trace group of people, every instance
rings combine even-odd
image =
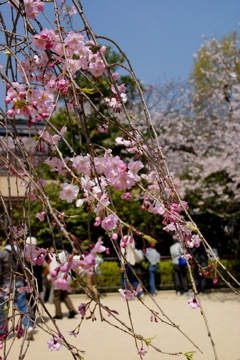
[[[160,259],[160,253],[156,250],[154,245],[149,245],[144,252],[142,250],[136,249],[134,239],[132,242],[128,242],[122,250],[121,275],[121,283],[124,288],[129,288],[129,284],[133,289],[137,289],[139,284],[139,279],[143,283],[148,282],[146,286],[153,297],[157,293],[156,284],[156,275],[159,269]],[[192,293],[189,289],[189,285],[187,277],[187,264],[184,258],[183,248],[178,240],[174,240],[174,244],[170,248],[170,252],[174,273],[174,282],[177,295],[192,295]],[[201,296],[205,293],[206,279],[201,270],[207,267],[208,259],[206,251],[202,244],[197,248],[193,248],[192,253],[195,259],[194,277],[196,289]],[[147,279],[143,279],[143,268],[141,265],[142,261],[147,262]],[[144,295],[143,291],[139,291],[137,295],[141,299]]]
[[[25,291],[21,290],[26,286],[24,279],[23,272],[18,262],[18,249],[16,245],[12,246],[8,243],[0,253],[0,336],[7,336],[9,331],[8,302],[8,297],[12,294],[15,305],[19,311],[20,317],[16,318],[20,337],[20,332],[26,332],[26,338],[33,341],[34,326],[36,322],[35,314],[36,306],[33,296]],[[60,266],[59,261],[63,265],[66,261],[66,256],[64,250],[58,254],[58,259],[53,255],[50,263],[45,265],[45,269],[43,271],[43,266],[37,265],[32,266],[33,274],[37,284],[38,291],[41,295],[43,291],[43,272],[50,282],[52,281],[51,274],[56,268]],[[55,314],[54,319],[61,319],[63,318],[61,306],[61,302],[64,302],[69,311],[68,319],[74,318],[77,313],[67,291],[57,289],[53,287],[53,300],[55,307]],[[26,240],[26,245],[37,245],[36,237],[28,237]],[[57,276],[61,276],[60,270]],[[69,275],[69,282],[71,279]]]
[[[135,289],[137,289],[139,284],[139,277],[144,283],[144,279],[142,279],[142,273],[141,262],[146,260],[147,264],[147,280],[149,291],[152,296],[156,295],[157,291],[156,286],[156,274],[159,268],[160,258],[160,253],[156,250],[154,245],[149,246],[143,251],[135,247],[135,240],[127,242],[125,247],[121,248],[122,252],[121,271],[121,283],[124,288],[129,288],[129,283]],[[144,294],[142,290],[137,293],[137,298],[143,298]]]
[[[18,291],[21,287],[24,287],[24,283],[19,268],[16,258],[17,247],[12,248],[9,243],[0,253],[0,279],[1,283],[0,294],[0,333],[2,337],[8,333],[8,327],[7,306],[7,300],[12,292],[13,293],[15,305],[24,316],[20,320],[20,328],[22,328],[22,323],[27,331],[27,336],[31,338],[33,333],[33,319],[32,321],[30,310],[27,306],[27,296],[26,292],[22,292]],[[13,280],[13,273],[15,274]]]
[[[4,249],[0,251],[0,336],[8,333],[8,330],[7,301],[9,294],[13,294],[15,304],[22,315],[20,323],[25,329],[28,339],[33,339],[33,333],[35,321],[35,309],[36,305],[31,297],[24,291],[18,291],[18,289],[25,286],[22,274],[17,261],[17,247],[7,244]],[[134,240],[126,242],[126,246],[121,248],[122,253],[121,270],[121,280],[123,288],[138,289],[137,297],[141,299],[144,295],[143,289],[139,286],[140,281],[146,284],[150,294],[153,296],[157,294],[156,281],[156,275],[158,271],[161,257],[159,253],[151,243],[144,251],[137,249]],[[174,280],[177,295],[185,294],[189,294],[186,265],[182,264],[183,257],[183,251],[180,242],[176,240],[174,244],[170,247],[170,251],[174,272]],[[42,266],[36,265],[32,267],[33,273],[36,280],[39,293],[42,293],[43,289],[42,279],[44,274],[50,283],[52,281],[51,274],[60,265],[59,262],[63,265],[66,261],[66,255],[65,251],[60,251],[57,257],[53,255],[50,263],[45,265],[44,272]],[[74,318],[77,313],[70,298],[67,290],[62,290],[56,289],[53,284],[53,302],[55,306],[55,314],[54,319],[62,319],[63,317],[61,306],[61,302],[64,302],[69,311],[68,319]],[[199,248],[193,249],[195,259],[198,261],[195,270],[195,282],[197,291],[201,294],[204,294],[206,278],[201,273],[199,269],[207,266],[207,254],[202,244]],[[87,286],[93,297],[99,298],[96,286],[96,274],[87,278]],[[30,236],[26,241],[26,245],[37,245],[36,238]],[[143,280],[142,271],[143,267],[140,265],[144,261],[147,265],[146,272],[147,277]],[[57,277],[62,276],[61,271],[59,271]],[[72,280],[69,274],[69,282]]]

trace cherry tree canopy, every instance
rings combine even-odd
[[[187,260],[194,296],[188,303],[191,308],[200,307],[203,315],[204,311],[198,296],[191,270],[196,261],[192,249],[202,244],[211,251],[210,247],[188,212],[188,205],[179,194],[179,181],[168,168],[166,160],[167,149],[158,136],[157,114],[152,118],[139,83],[128,59],[114,41],[95,34],[85,17],[81,2],[75,0],[69,5],[52,2],[10,0],[5,5],[12,17],[11,29],[1,15],[1,49],[6,56],[1,72],[2,81],[6,84],[6,109],[1,109],[1,128],[6,136],[0,138],[1,150],[0,159],[7,175],[8,197],[1,195],[2,210],[1,223],[4,239],[3,246],[8,242],[20,267],[25,284],[20,291],[29,293],[30,301],[34,301],[36,307],[41,305],[48,316],[47,308],[39,296],[36,281],[32,272],[32,266],[39,266],[56,258],[60,265],[51,273],[52,281],[56,289],[71,291],[72,287],[68,282],[68,275],[72,271],[82,274],[94,274],[97,264],[97,255],[110,252],[101,239],[91,239],[90,232],[88,242],[83,243],[66,225],[64,220],[68,215],[68,204],[75,204],[76,208],[84,208],[88,216],[87,228],[100,228],[107,233],[120,263],[129,265],[122,250],[138,238],[144,253],[147,243],[153,244],[157,241],[149,234],[138,230],[133,223],[124,222],[116,211],[111,194],[114,188],[120,198],[126,201],[135,196],[134,189],[138,190],[136,201],[140,202],[143,210],[158,215],[165,231],[170,232],[181,244],[184,256]],[[214,118],[206,117],[205,137],[201,144],[202,127],[202,115],[194,118],[194,127],[191,119],[193,108],[178,112],[178,135],[184,141],[185,131],[189,131],[190,137],[184,144],[190,148],[193,142],[199,144],[196,151],[202,156],[211,150],[213,159],[220,145],[215,142],[212,151],[208,145],[207,136],[214,138],[210,131],[213,123],[220,123],[219,113],[226,110],[224,96],[219,96],[219,108],[214,109]],[[164,352],[144,336],[136,333],[132,322],[130,327],[123,323],[115,310],[109,309],[72,275],[72,281],[89,296],[89,303],[80,304],[78,309],[83,318],[94,318],[94,312],[99,310],[101,320],[105,312],[109,313],[119,324],[114,326],[134,338],[137,352],[141,358],[146,352],[145,347],[150,346],[160,352]],[[139,119],[144,119],[143,131],[137,126],[138,120],[128,105],[128,89],[114,70],[117,64],[108,62],[106,55],[106,41],[115,48],[125,60],[117,65],[130,77],[136,86],[140,107]],[[46,144],[49,152],[44,162],[54,175],[54,182],[63,184],[58,196],[63,202],[62,208],[58,208],[55,203],[45,191],[46,179],[40,177],[32,159],[35,152],[43,153]],[[47,222],[52,235],[52,247],[47,249],[27,244],[26,237],[34,235],[31,223],[31,208],[35,202],[41,204],[42,210],[34,215],[41,222]],[[12,313],[6,315],[1,338],[1,346],[4,350],[3,359],[7,358],[9,345],[6,341],[9,335],[26,340],[26,334],[22,327],[23,314],[14,308]],[[50,350],[59,350],[63,345],[70,351],[74,359],[82,359],[82,351],[69,343],[52,318],[52,328],[46,326],[39,310],[41,329],[51,335],[47,345]],[[108,132],[113,127],[118,129],[120,135],[114,140],[126,150],[121,155],[114,155],[111,147],[93,140],[92,123],[90,129],[89,124],[93,111],[96,115],[94,135]],[[137,288],[127,287],[119,290],[126,305],[142,291],[140,279]],[[210,269],[218,276],[222,276],[219,272],[219,266],[227,271],[212,252],[212,257],[209,269],[203,268],[197,263],[203,275],[209,274]],[[28,146],[22,141],[17,123],[21,117],[27,121],[29,136]],[[78,128],[78,144],[67,141],[66,134],[73,118]],[[55,238],[71,245],[71,253],[66,253],[64,262],[59,258]],[[65,124],[60,128],[54,123],[54,113],[59,106],[64,106],[66,110]],[[14,175],[16,181],[19,215],[15,218],[11,180]],[[192,186],[199,171],[209,173],[204,164],[199,161],[199,166],[192,173],[188,186]],[[9,295],[13,289],[10,283],[4,299],[5,308],[9,309],[13,298]],[[235,125],[234,114],[238,110],[233,101],[231,108],[231,123]],[[64,143],[70,155],[66,156],[60,149],[59,143]],[[77,16],[78,29],[72,29],[72,16]],[[232,82],[227,85],[236,91],[232,68],[231,75]],[[168,141],[174,143],[168,122]],[[167,102],[166,108],[174,127],[175,119],[169,111]],[[166,118],[162,116],[160,126],[165,129]],[[18,358],[23,357],[28,348],[26,344]],[[214,358],[218,359],[215,347],[212,340]],[[98,107],[93,99],[94,94],[98,95]],[[212,337],[206,320],[207,336]],[[154,316],[158,316],[158,311],[148,309]],[[197,142],[193,128],[198,131],[199,137]],[[169,318],[168,323],[181,331]],[[152,297],[157,310],[162,310]],[[179,148],[179,139],[175,138],[175,145]],[[176,103],[175,112],[178,108],[178,99],[173,99]],[[102,87],[107,89],[108,96],[102,91]],[[74,335],[81,331],[79,325]],[[20,186],[24,191],[20,198]],[[168,352],[170,356],[181,354]],[[186,159],[182,156],[183,167]],[[236,191],[233,183],[231,191]],[[124,277],[128,280],[125,270]],[[42,124],[41,130],[37,124]]]

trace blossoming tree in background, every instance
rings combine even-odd
[[[203,309],[194,284],[191,268],[196,262],[191,249],[202,244],[211,251],[210,247],[188,212],[188,205],[179,194],[180,182],[168,168],[164,148],[155,128],[140,85],[128,59],[114,41],[96,35],[85,17],[80,0],[64,6],[56,2],[44,3],[40,1],[10,1],[4,7],[12,16],[11,29],[1,15],[1,49],[5,55],[5,63],[2,63],[1,77],[6,86],[5,109],[1,109],[1,127],[6,136],[0,138],[1,150],[0,161],[8,175],[9,198],[1,196],[2,210],[1,224],[5,242],[11,244],[27,286],[20,291],[27,291],[38,309],[42,307],[45,315],[50,316],[45,305],[39,296],[37,284],[32,272],[32,266],[38,266],[58,255],[55,239],[60,239],[62,244],[71,248],[70,254],[66,254],[66,262],[58,266],[51,275],[56,289],[72,291],[67,279],[70,272],[85,274],[94,274],[98,254],[110,253],[101,238],[91,239],[91,228],[95,227],[95,233],[105,231],[119,261],[127,263],[120,250],[135,239],[144,251],[148,243],[157,242],[150,234],[139,230],[134,223],[127,223],[116,211],[118,198],[127,202],[134,197],[143,210],[158,216],[166,231],[170,231],[181,243],[187,263],[195,296],[188,301],[189,307]],[[145,334],[140,335],[123,323],[116,310],[111,310],[105,306],[103,301],[92,296],[87,287],[83,287],[72,274],[72,283],[90,297],[89,303],[80,304],[78,309],[83,321],[85,317],[94,317],[94,311],[107,312],[119,323],[118,327],[135,340],[136,350],[141,358],[147,353],[146,347],[150,346],[161,352],[158,345],[146,338]],[[37,202],[42,209],[34,214],[37,219],[48,224],[53,246],[46,248],[26,244],[26,238],[34,235],[31,220],[32,210]],[[33,154],[36,150],[41,153],[47,149],[45,163],[54,184],[62,186],[58,195],[62,202],[62,208],[58,208],[45,189],[47,183],[34,164]],[[26,335],[22,328],[22,315],[15,307],[12,314],[8,316],[8,325],[1,336],[2,358],[7,358],[9,347],[7,340],[10,334],[27,341]],[[82,358],[82,352],[67,341],[53,320],[51,328],[42,321],[40,329],[49,333],[48,349],[59,350],[63,345],[69,350],[75,359]],[[88,241],[83,241],[66,226],[65,218],[69,217],[68,208],[70,204],[86,214],[86,226],[89,236]],[[138,115],[144,125],[144,131],[139,127],[134,108],[128,105],[128,86],[120,81],[121,76],[115,72],[116,65],[130,77],[138,97]],[[16,183],[25,189],[23,198],[16,214],[11,194],[12,190],[11,179],[14,175]],[[117,64],[109,62],[107,56],[107,47],[101,43],[113,45],[125,61]],[[100,136],[117,130],[117,136],[113,141],[123,149],[119,154],[114,154],[113,144],[103,143]],[[141,291],[142,284],[138,289],[129,287],[120,290],[121,296],[127,303]],[[22,141],[17,124],[21,123],[20,118],[27,121],[30,146]],[[65,123],[60,128],[54,120],[55,110],[64,108]],[[212,252],[211,266],[217,276],[222,265]],[[11,304],[12,298],[9,292],[5,299],[5,311]],[[77,130],[70,140],[67,134],[73,124]],[[79,28],[72,30],[72,16],[77,18]],[[152,299],[157,309],[151,315],[158,319],[158,304]],[[93,312],[90,307],[92,302],[96,303]],[[215,360],[217,355],[212,341]],[[71,333],[77,336],[81,326],[77,331]],[[27,351],[27,346],[20,351]],[[60,150],[64,144],[65,151]],[[41,320],[43,315],[38,311]],[[204,274],[205,270],[198,268]]]
[[[192,204],[191,209],[201,222],[201,217],[206,220],[204,214],[208,214],[208,220],[211,216],[216,218],[216,226],[210,229],[212,233],[226,234],[224,240],[217,243],[218,247],[223,247],[222,253],[238,254],[239,244],[238,214],[239,210],[239,183],[238,158],[240,137],[239,128],[239,40],[235,31],[220,41],[215,38],[206,39],[195,56],[194,67],[188,82],[181,79],[164,83],[152,84],[148,96],[148,102],[153,118],[154,125],[161,135],[161,143],[167,154],[169,167],[181,178],[181,195]],[[232,241],[226,241],[229,236]]]

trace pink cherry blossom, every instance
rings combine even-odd
[[[118,234],[116,233],[112,233],[112,237],[111,235],[112,240],[118,240]]]
[[[53,144],[53,142],[58,143],[61,139],[61,137],[59,135],[55,134],[56,135],[52,135],[46,130],[39,130],[38,132],[40,136],[40,138],[41,138],[45,141],[50,144]]]
[[[100,237],[99,239],[98,237],[98,240],[96,244],[94,246],[91,251],[91,254],[101,253],[105,251],[107,249],[105,248],[107,247],[103,246],[103,242]]]
[[[73,291],[72,290],[72,287],[69,285],[68,280],[63,277],[64,278],[59,278],[53,281],[54,285],[55,288],[61,290],[65,290],[69,292]]]
[[[114,81],[118,80],[118,73],[113,73],[112,76]]]
[[[104,193],[100,198],[99,200],[100,200],[97,205],[95,209],[94,208],[94,212],[98,214],[99,213],[105,209],[107,205],[108,206],[110,204],[109,197],[108,195]]]
[[[95,182],[90,179],[89,175],[86,175],[81,178],[81,182],[82,188],[84,191],[84,192],[88,193],[92,188],[93,186],[94,188]]]
[[[126,173],[122,173],[114,179],[109,179],[109,184],[113,186],[114,186],[117,191],[121,191],[126,189],[130,189],[135,184],[136,180],[132,175],[131,173],[127,172],[128,173],[124,172]]]
[[[188,302],[188,306],[192,308],[192,309],[196,309],[196,308],[200,307],[200,303],[199,302],[196,298],[191,298],[193,299],[189,299]]]
[[[175,231],[176,229],[176,228],[175,224],[171,223],[170,223],[164,227],[163,230],[167,231],[167,232],[171,231]]]
[[[85,258],[80,260],[80,266],[82,271],[87,272],[93,272],[93,266],[95,265],[95,261],[96,255],[95,253],[89,253]]]
[[[71,264],[71,268],[74,272],[75,271],[79,270],[80,264],[81,266],[80,259],[74,259],[73,257]]]
[[[84,202],[88,201],[88,198],[84,198],[82,199],[78,199],[76,202],[76,207],[81,207],[84,203]]]
[[[28,245],[25,250],[25,256],[26,260],[30,262],[34,265],[42,265],[44,262],[45,258],[48,253],[48,250],[43,248],[39,248],[34,245]]]
[[[103,229],[107,231],[111,231],[111,230],[115,229],[116,226],[119,219],[118,218],[118,217],[112,214],[108,215],[110,216],[105,217],[102,221],[101,225]]]
[[[68,333],[71,337],[72,336],[76,337],[78,335],[73,331],[68,331]]]
[[[192,235],[190,238],[186,237],[185,242],[187,247],[191,248],[196,247],[198,248],[199,247],[201,243],[201,239],[197,233],[196,235]]]
[[[58,274],[60,271],[60,267],[56,267],[55,269],[50,272],[50,274],[51,278],[56,278]]]
[[[134,175],[137,175],[137,172],[143,168],[144,166],[142,162],[140,161],[131,161],[130,163],[129,161],[128,168],[130,171],[131,169],[131,173]]]
[[[144,355],[148,352],[147,351],[141,348],[142,349],[138,349],[137,352],[139,355]]]
[[[58,38],[53,30],[44,28],[39,34],[34,35],[34,36],[32,41],[37,50],[38,49],[41,50],[49,49],[53,47],[53,41],[56,41]]]
[[[63,164],[61,160],[60,159],[56,157],[51,157],[53,158],[45,159],[47,160],[43,161],[51,167],[51,171],[56,171],[61,172],[63,168]]]
[[[45,220],[44,217],[46,214],[47,213],[43,211],[43,212],[40,213],[40,212],[37,213],[35,217],[37,218],[42,222]]]
[[[18,226],[13,226],[12,228],[13,230],[13,234],[15,238],[21,237],[27,234],[28,230],[27,226],[25,225],[27,224],[23,224]]]
[[[24,7],[26,14],[27,17],[31,19],[35,19],[39,14],[39,11],[43,11],[44,9],[44,4],[42,1],[36,0],[37,1],[31,0],[24,0]],[[19,0],[16,0],[17,5],[19,2]]]
[[[67,262],[61,266],[60,269],[61,272],[65,273],[69,272],[71,266],[72,265],[68,263],[70,262]]]
[[[77,174],[81,174],[81,173],[85,175],[90,175],[90,157],[88,156],[83,156],[79,155],[75,157],[70,159],[72,162],[72,164],[73,168],[77,170]]]
[[[132,291],[125,289],[120,289],[117,291],[119,291],[121,295],[121,299],[126,300],[134,300],[137,295],[138,294],[134,291]]]
[[[78,310],[83,317],[86,315],[86,304],[85,303],[81,303],[78,307]]]
[[[28,283],[27,282],[26,286],[17,288],[17,292],[21,293],[25,292],[27,293],[31,293],[33,289],[32,285]]]
[[[70,203],[75,199],[76,199],[79,192],[79,187],[77,185],[67,184],[69,183],[64,183],[63,185],[63,189],[64,190],[60,191],[60,197],[62,200],[66,200],[69,204]]]
[[[95,219],[94,226],[99,226],[101,223],[101,219],[98,215]]]
[[[73,5],[69,10],[68,12],[70,16],[71,14],[71,16],[75,14],[76,14],[76,9]]]
[[[131,193],[127,192],[123,194],[122,193],[121,198],[126,200],[130,200],[132,197]]]
[[[99,132],[104,133],[108,133],[109,131],[109,129],[107,128],[109,128],[107,124],[100,124],[100,126],[98,128]]]
[[[64,43],[71,49],[75,50],[79,50],[79,46],[80,47],[80,50],[84,45],[83,41],[85,36],[81,33],[77,33],[73,31],[70,31],[65,39]]]
[[[48,347],[49,350],[51,351],[55,350],[59,351],[62,345],[56,337],[53,337],[53,338],[47,341]]]

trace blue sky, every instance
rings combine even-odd
[[[193,60],[193,55],[198,49],[203,40],[202,35],[209,37],[213,34],[219,38],[229,34],[235,28],[239,29],[240,15],[240,0],[126,0],[116,1],[108,0],[96,1],[82,1],[85,13],[93,29],[97,34],[107,36],[113,39],[120,45],[131,61],[137,77],[147,83],[156,81],[160,78],[168,78],[187,77],[192,68]]]
[[[95,33],[111,38],[116,41],[127,55],[138,78],[146,84],[155,81],[180,77],[186,78],[192,69],[193,63],[193,55],[203,42],[202,35],[209,37],[213,34],[219,38],[229,34],[234,28],[239,29],[240,15],[240,0],[125,0],[118,1],[108,0],[82,0],[83,7],[85,14]],[[9,19],[9,15],[4,13],[5,19]]]

